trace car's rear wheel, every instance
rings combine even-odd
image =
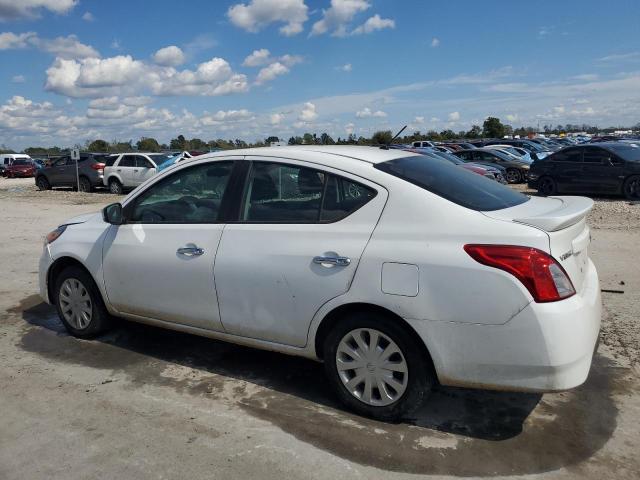
[[[506,178],[508,183],[512,184],[519,183],[522,181],[522,176],[518,170],[516,169],[508,169],[506,173]]]
[[[623,191],[626,198],[630,200],[640,200],[640,175],[635,175],[626,179],[623,186]]]
[[[557,191],[557,187],[556,183],[554,179],[548,176],[543,176],[545,177],[540,178],[538,184],[538,192],[545,196],[554,195]]]
[[[55,280],[55,302],[59,317],[70,334],[80,338],[91,338],[108,329],[111,324],[111,318],[105,307],[98,289],[90,275],[81,268],[72,266],[64,269]]]
[[[91,192],[92,188],[91,183],[88,178],[84,177],[80,177],[79,182],[79,191],[87,193]]]
[[[36,186],[37,186],[39,190],[50,190],[51,186],[49,182],[46,177],[42,176],[39,176],[36,181]]]
[[[435,382],[430,363],[419,345],[420,340],[412,336],[394,320],[375,312],[360,312],[351,314],[339,322],[327,336],[324,343],[324,355],[325,371],[338,397],[349,408],[359,414],[382,420],[397,420],[418,408],[427,397]]]
[[[118,195],[123,193],[123,187],[121,183],[116,179],[111,179],[109,182],[109,187],[110,193],[114,194],[118,194]]]

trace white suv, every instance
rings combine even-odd
[[[123,153],[108,157],[105,166],[103,180],[104,185],[109,188],[110,192],[116,194],[122,194],[125,189],[131,189],[136,187],[157,173],[157,166],[163,162],[169,157],[163,154],[145,153]]]

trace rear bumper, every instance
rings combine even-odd
[[[587,274],[581,292],[565,300],[551,303],[530,303],[504,325],[486,325],[415,321],[409,321],[424,340],[432,355],[440,383],[447,385],[505,390],[547,392],[565,390],[579,386],[585,381],[588,375],[599,334],[601,318],[601,300],[598,276],[593,263],[589,261]]]

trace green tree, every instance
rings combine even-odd
[[[136,146],[139,151],[150,152],[160,152],[160,146],[156,139],[148,137],[142,137],[136,144]]]
[[[309,133],[305,133],[303,136],[303,144],[307,145],[316,143],[313,135]]]
[[[374,133],[371,139],[371,143],[375,145],[385,145],[390,144],[393,137],[393,133],[389,130],[384,131],[378,131]]]
[[[471,129],[464,135],[467,138],[473,139],[478,138],[482,135],[482,130],[480,126],[476,125],[472,125]]]
[[[187,141],[183,135],[179,135],[177,138],[171,139],[170,144],[170,149],[175,150],[190,150],[190,146],[188,141]]]
[[[329,135],[325,132],[326,133],[322,133],[320,137],[320,141],[322,145],[332,145],[336,143],[330,135]]]
[[[279,137],[275,136],[270,136],[266,138],[264,143],[267,145],[269,145],[273,142],[280,142]]]
[[[187,142],[189,145],[189,149],[192,150],[202,151],[208,149],[208,146],[206,142],[199,138],[193,138]]]
[[[483,136],[491,138],[500,138],[504,137],[505,133],[505,125],[502,124],[499,118],[495,117],[488,117],[483,124]]]
[[[109,150],[109,143],[104,140],[101,139],[97,139],[87,144],[87,150],[91,152],[108,152]]]

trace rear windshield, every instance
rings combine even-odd
[[[30,165],[31,163],[31,161],[30,160],[22,159],[16,159],[15,161],[14,159],[13,165]]]
[[[640,160],[640,143],[639,141],[637,144],[631,143],[620,143],[613,145],[608,145],[604,147],[621,157],[625,160],[635,161]]]
[[[376,164],[375,168],[418,186],[450,201],[467,208],[478,211],[489,211],[507,208],[524,203],[530,198],[484,176],[468,171],[443,159],[421,156],[404,157]]]

